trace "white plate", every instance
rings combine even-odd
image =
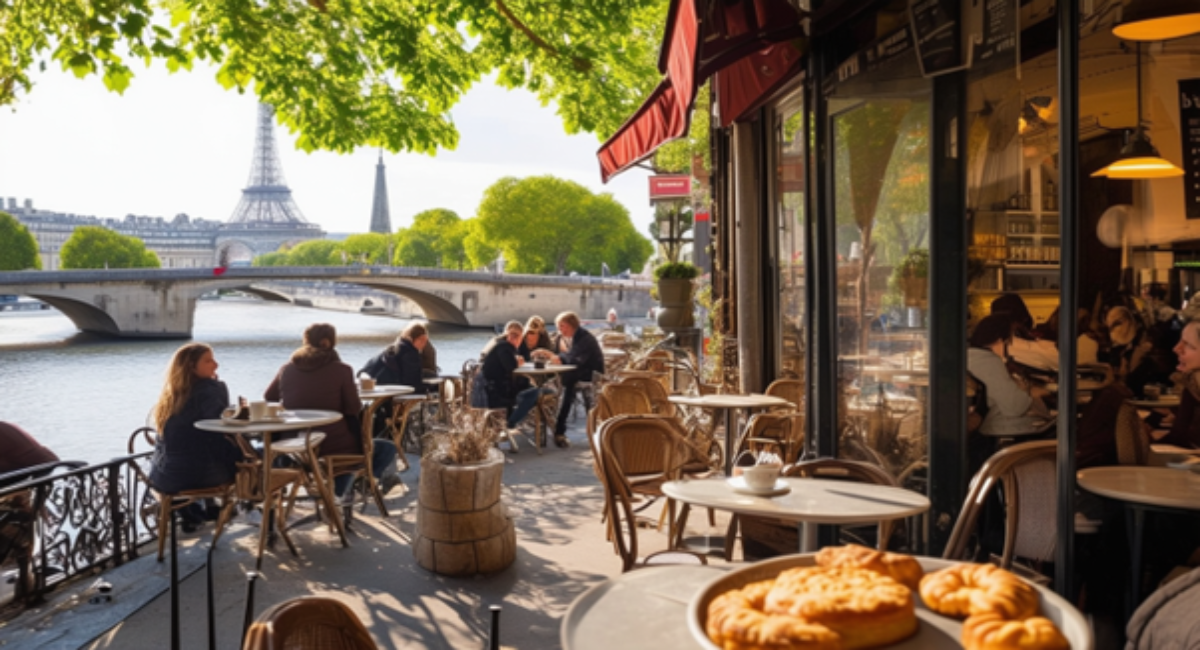
[[[788,493],[791,487],[781,479],[777,479],[775,485],[764,489],[751,488],[745,481],[744,476],[737,476],[726,479],[733,490],[738,493],[759,496],[776,496]]]
[[[716,577],[693,597],[688,609],[688,625],[693,637],[706,650],[721,650],[707,638],[705,627],[709,603],[717,596],[731,589],[740,588],[752,582],[774,578],[783,570],[815,564],[814,553],[779,557],[747,565]],[[961,622],[926,609],[918,594],[913,593],[919,626],[916,634],[904,640],[885,647],[897,649],[939,650],[960,648]],[[1054,622],[1069,642],[1072,650],[1092,650],[1094,643],[1090,628],[1081,614],[1069,603],[1048,589],[1029,583],[1037,589],[1041,597],[1041,614]],[[916,557],[926,572],[938,570],[958,563],[934,558]]]

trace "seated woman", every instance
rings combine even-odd
[[[969,339],[968,362],[968,372],[986,387],[988,412],[980,428],[982,434],[994,436],[1028,433],[1037,429],[1050,415],[1041,398],[1049,393],[1041,387],[1025,388],[1016,382],[1005,367],[1004,357],[1005,347],[1011,339],[1012,327],[1007,317],[999,315],[987,316],[977,324]]]
[[[336,331],[333,325],[325,323],[309,325],[303,335],[303,345],[293,353],[290,361],[282,366],[264,394],[264,399],[282,402],[285,409],[318,409],[340,412],[344,419],[321,427],[326,436],[319,448],[319,455],[356,455],[364,453],[358,417],[362,406],[351,367],[341,361],[336,349]],[[391,440],[375,439],[372,460],[372,469],[377,480],[394,470],[396,448]],[[335,493],[343,496],[349,483],[349,474],[335,478]],[[416,367],[419,382],[419,358]]]
[[[197,429],[194,425],[199,420],[219,418],[230,402],[226,385],[217,379],[218,364],[209,345],[193,343],[179,348],[173,356],[168,367],[166,383],[150,415],[160,434],[151,459],[150,484],[163,494],[176,494],[182,491],[215,487],[233,482],[237,471],[236,463],[242,456],[237,446],[222,434]],[[186,531],[198,523],[200,508],[183,511]]]
[[[423,380],[423,362],[422,351],[428,346],[428,331],[422,323],[412,323],[402,331],[399,337],[381,353],[367,362],[359,371],[360,375],[365,374],[373,378],[380,384],[409,386],[414,389],[414,393],[425,394],[430,387]]]
[[[526,361],[533,362],[536,356],[548,357],[553,354],[552,344],[549,336],[546,331],[544,321],[538,316],[532,316],[526,323],[520,344],[517,349],[517,355]],[[535,354],[539,350],[544,351]]]

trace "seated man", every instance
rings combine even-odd
[[[528,380],[514,376],[513,371],[525,361],[517,355],[517,347],[523,335],[523,327],[518,321],[509,321],[505,327],[504,334],[491,340],[484,350],[484,358],[481,371],[484,382],[488,408],[503,408],[507,410],[506,427],[511,430],[524,419],[536,404],[539,393],[552,391],[528,386]]]
[[[577,383],[591,381],[594,373],[603,373],[605,368],[603,354],[600,344],[592,334],[582,327],[578,315],[570,311],[559,314],[555,321],[560,338],[560,354],[551,358],[552,362],[577,366],[573,370],[560,374],[564,390],[560,403],[555,426],[555,442],[560,448],[569,446],[566,436],[566,421],[574,402]]]

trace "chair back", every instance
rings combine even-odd
[[[648,398],[653,412],[662,415],[675,415],[675,405],[669,401],[669,393],[660,381],[645,377],[626,377],[619,383],[635,387]]]
[[[601,423],[610,417],[618,415],[641,414],[650,414],[654,412],[652,403],[648,395],[635,385],[619,382],[605,385],[597,402],[597,410],[605,409],[598,414],[597,422]],[[600,399],[605,400],[602,408]]]
[[[983,505],[996,485],[1002,485],[1005,496],[1005,541],[1000,567],[1010,570],[1014,557],[1019,556],[1038,561],[1052,559],[1055,548],[1057,515],[1056,464],[1056,440],[1022,443],[1008,447],[991,456],[972,479],[966,500],[953,529],[943,555],[945,559],[968,560],[970,539],[975,531]]]
[[[132,432],[127,442],[127,454],[134,455],[153,450],[156,446],[159,439],[159,434],[153,427],[144,426],[136,429]],[[135,462],[130,464],[139,479],[147,485],[150,484],[148,476],[139,464]]]
[[[850,481],[895,487],[897,482],[887,471],[875,465],[865,462],[831,458],[816,458],[810,460],[798,462],[784,469],[783,475],[793,477],[814,478]]]
[[[785,464],[796,462],[801,454],[804,442],[804,415],[797,413],[758,413],[750,418],[736,448],[735,456],[743,451],[771,451],[778,454]]]
[[[266,610],[250,627],[241,650],[377,650],[377,646],[359,619],[347,606],[335,599],[315,596],[304,596],[285,601]]]
[[[805,386],[803,380],[788,378],[774,380],[765,390],[766,395],[779,397],[784,399],[791,403],[796,410],[804,411]]]
[[[1114,433],[1115,437],[1117,460],[1120,465],[1148,465],[1150,450],[1150,442],[1144,430],[1142,421],[1133,405],[1124,401],[1118,409]]]

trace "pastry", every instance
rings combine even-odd
[[[1027,618],[1023,620],[1007,620],[995,613],[971,616],[963,624],[961,640],[965,650],[1069,650],[1069,643],[1050,619],[1038,616]]]
[[[1012,573],[989,564],[959,564],[927,575],[921,580],[919,591],[924,603],[932,610],[942,614],[960,618],[993,612],[1008,620],[1020,620],[1036,614],[1039,606],[1037,593],[1035,589]]]
[[[875,550],[865,546],[853,544],[842,546],[833,546],[827,547],[818,552],[815,559],[818,566],[825,567],[834,567],[851,566],[865,569],[888,576],[915,591],[919,588],[919,584],[924,572],[919,562],[911,556]]]
[[[781,572],[765,599],[763,609],[766,614],[788,615],[828,627],[841,637],[842,647],[848,650],[881,646],[901,640],[915,633],[918,627],[913,598],[911,590],[889,577],[864,569],[853,567],[804,567]]]
[[[829,628],[786,615],[768,615],[762,611],[765,596],[774,585],[775,580],[767,580],[729,591],[710,601],[706,625],[706,632],[711,640],[724,650],[780,650],[792,648],[800,650],[837,650],[842,647],[839,636]]]

